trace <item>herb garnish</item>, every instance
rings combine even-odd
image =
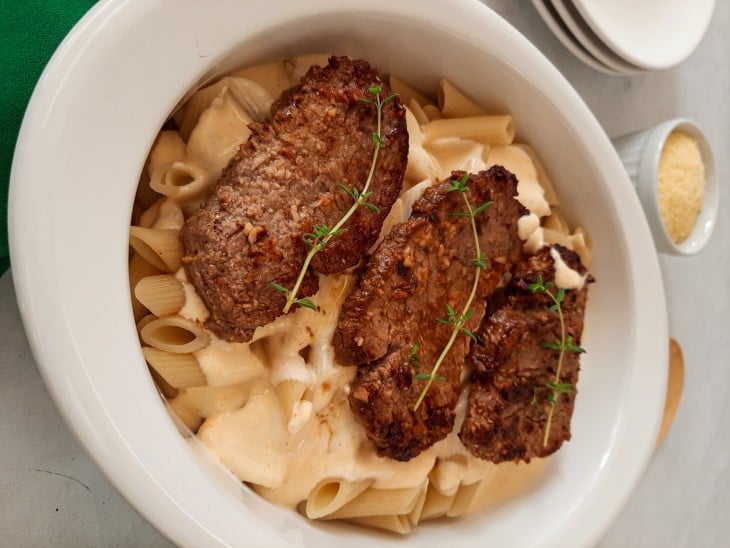
[[[554,380],[534,389],[531,404],[544,413],[543,409],[537,404],[537,396],[540,391],[549,390],[546,398],[550,405],[543,440],[543,446],[546,447],[548,443],[553,413],[559,394],[568,394],[574,392],[573,385],[561,382],[561,372],[564,356],[566,351],[579,354],[586,352],[583,348],[574,344],[571,336],[566,334],[565,324],[562,307],[565,296],[565,288],[557,288],[556,292],[551,291],[556,285],[551,282],[544,282],[541,275],[538,275],[537,282],[528,285],[528,289],[533,293],[544,293],[550,298],[553,304],[549,306],[548,312],[558,312],[561,334],[560,340],[543,342],[541,346],[546,349],[558,351],[559,355]]]
[[[317,307],[309,298],[297,298],[297,294],[303,281],[312,259],[318,253],[323,250],[332,238],[344,232],[343,226],[354,213],[360,205],[365,206],[369,211],[379,212],[378,207],[366,200],[373,194],[368,190],[373,178],[379,152],[386,145],[381,135],[382,117],[382,107],[396,97],[395,93],[381,100],[382,86],[377,85],[368,88],[368,92],[375,98],[371,99],[366,97],[358,98],[360,102],[375,105],[377,110],[377,124],[376,131],[371,134],[371,139],[374,144],[374,148],[368,176],[362,190],[356,188],[348,189],[344,184],[337,184],[344,192],[353,198],[354,202],[350,208],[338,222],[332,227],[325,225],[315,225],[312,233],[307,233],[301,238],[309,250],[294,286],[291,291],[276,282],[270,282],[271,287],[286,296],[286,302],[282,312],[287,313],[294,304],[308,308],[316,311]]]
[[[447,191],[451,192],[455,191],[461,193],[466,206],[466,211],[449,213],[452,217],[469,217],[476,253],[474,258],[469,261],[474,268],[474,277],[471,291],[462,311],[458,314],[450,304],[446,303],[446,318],[435,318],[438,323],[452,326],[452,331],[449,339],[435,363],[430,374],[422,373],[416,374],[415,379],[427,381],[412,410],[416,411],[423,401],[433,381],[446,381],[445,377],[436,375],[446,356],[460,333],[476,341],[475,335],[464,326],[474,312],[471,306],[475,297],[481,272],[487,268],[485,257],[481,250],[475,219],[476,215],[480,214],[490,206],[492,202],[485,202],[474,208],[467,197],[468,185],[467,187],[468,176],[466,172],[459,180],[451,180],[451,185]]]

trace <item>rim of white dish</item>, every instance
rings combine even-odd
[[[560,18],[557,12],[547,0],[532,0],[533,5],[548,27],[559,41],[575,56],[582,62],[591,68],[608,75],[615,76],[623,76],[621,72],[617,71],[610,67],[605,65],[595,58],[574,37],[565,23]]]
[[[551,2],[556,11],[577,41],[581,43],[596,59],[623,75],[635,75],[644,72],[644,70],[627,62],[610,50],[592,30],[588,24],[584,21],[570,0],[546,0]]]
[[[72,106],[77,110],[84,92],[78,77],[93,78],[100,89],[116,92],[143,77],[150,97],[164,89],[169,109],[148,119],[136,112],[125,113],[123,102],[115,106],[115,118],[134,126],[143,143],[109,139],[114,135],[101,119],[83,129],[83,138],[101,147],[115,147],[123,158],[139,156],[139,169],[161,123],[192,81],[173,91],[168,77],[173,68],[162,66],[152,71],[135,55],[146,48],[146,37],[158,35],[160,23],[167,23],[171,41],[183,48],[193,67],[185,65],[184,74],[203,74],[222,59],[217,49],[225,38],[222,32],[206,44],[185,33],[175,3],[159,0],[106,1],[96,5],[74,28],[53,56],[36,87],[21,128],[11,174],[9,221],[13,275],[21,313],[33,354],[51,394],[68,425],[115,487],[157,528],[176,543],[195,546],[261,545],[270,540],[269,531],[253,519],[241,524],[235,493],[213,487],[209,475],[189,451],[185,441],[171,425],[162,430],[146,431],[151,419],[133,405],[124,406],[124,413],[99,395],[115,392],[114,376],[98,376],[98,363],[89,361],[102,359],[131,376],[147,375],[140,353],[131,364],[100,347],[95,339],[112,340],[109,330],[128,340],[136,340],[128,293],[101,293],[98,301],[80,294],[64,295],[64,288],[77,286],[82,279],[98,298],[104,272],[126,272],[127,215],[135,188],[126,189],[129,208],[126,212],[120,204],[88,203],[93,219],[108,217],[123,222],[104,232],[89,224],[78,241],[67,239],[66,224],[78,229],[85,219],[68,219],[68,214],[85,196],[68,195],[56,183],[53,173],[75,174],[79,166],[69,163],[79,155],[74,140],[65,138],[65,129],[75,121],[66,114]],[[544,83],[543,97],[562,114],[571,130],[593,145],[591,160],[605,179],[614,182],[605,190],[614,201],[626,205],[615,213],[635,236],[625,241],[630,264],[643,275],[632,278],[631,292],[638,308],[636,366],[630,370],[624,391],[617,395],[621,408],[620,421],[612,425],[612,447],[600,464],[601,477],[583,499],[577,500],[570,519],[557,525],[540,544],[562,547],[567,537],[575,545],[591,545],[599,539],[627,499],[650,458],[660,421],[666,380],[667,340],[666,312],[660,270],[646,223],[629,180],[605,133],[575,91],[553,66],[520,34],[485,6],[470,0],[455,0],[446,11],[441,1],[424,0],[415,14],[411,6],[384,0],[352,0],[347,9],[408,20],[448,30],[459,29],[459,38],[476,45],[487,44],[485,33],[502,44],[501,57],[507,65]],[[243,37],[295,19],[341,13],[343,6],[339,0],[286,1],[272,10],[264,2],[246,7],[267,17],[265,23],[255,18],[230,22]],[[289,528],[291,511],[267,507],[266,514],[282,524],[277,541],[302,545],[301,531]],[[77,318],[98,318],[98,333],[75,333]],[[176,456],[175,467],[169,466],[168,456],[157,454],[149,447],[150,436]],[[112,37],[135,36],[135,48],[114,51]],[[159,397],[148,378],[138,398],[145,403]],[[185,3],[186,11],[205,13],[211,5],[202,1]],[[103,315],[106,310],[124,310],[129,321]],[[99,269],[91,274],[76,259],[84,257]],[[83,184],[104,185],[103,170]],[[135,60],[121,67],[108,61],[124,57]],[[403,540],[378,537],[384,544],[403,545]],[[347,541],[354,546],[373,542],[352,537]],[[179,472],[190,478],[180,492]],[[109,252],[88,258],[88,248]],[[216,8],[234,10],[234,3],[222,3]],[[331,538],[331,530],[323,527],[321,534]],[[109,164],[108,174],[121,168]]]
[[[659,70],[671,67],[685,60],[695,49],[702,39],[709,25],[714,10],[715,0],[699,0],[691,2],[680,0],[644,0],[637,2],[630,0],[573,0],[575,6],[587,23],[609,48],[629,62],[639,67],[649,70]]]

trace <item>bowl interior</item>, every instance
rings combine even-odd
[[[91,13],[59,51],[40,82],[24,124],[13,169],[10,223],[15,282],[31,344],[45,380],[67,421],[117,488],[160,530],[178,543],[213,545],[340,545],[345,534],[351,546],[366,546],[376,538],[388,544],[467,546],[477,537],[498,546],[556,545],[571,537],[576,545],[595,542],[625,500],[651,453],[663,402],[666,356],[666,316],[656,256],[640,206],[612,146],[585,105],[551,65],[524,38],[482,5],[464,0],[454,6],[428,1],[416,12],[386,1],[354,1],[345,8],[327,0],[273,7],[226,1],[213,11],[199,3],[149,3],[138,0],[117,8],[105,3]],[[432,94],[439,77],[447,77],[487,108],[514,115],[518,139],[534,146],[551,175],[570,223],[586,226],[592,237],[595,256],[591,270],[597,280],[590,294],[583,345],[589,352],[583,359],[571,441],[551,459],[542,479],[526,494],[456,522],[441,521],[420,527],[406,541],[345,525],[308,523],[294,512],[271,506],[241,485],[177,431],[147,373],[132,318],[126,266],[128,226],[138,176],[157,131],[178,101],[197,84],[229,69],[309,52],[334,52],[362,58]],[[48,159],[40,166],[33,155],[40,147]],[[114,140],[100,145],[100,131]]]

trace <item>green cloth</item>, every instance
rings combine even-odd
[[[14,149],[22,118],[36,82],[54,51],[64,37],[83,14],[94,4],[96,0],[0,0],[0,65],[2,69],[0,80],[0,106],[2,117],[0,128],[0,275],[9,268],[7,217],[9,177]]]

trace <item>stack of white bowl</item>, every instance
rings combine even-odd
[[[607,74],[616,75],[633,75],[648,71],[665,69],[674,66],[688,57],[698,45],[705,33],[713,13],[715,0],[608,0],[532,0],[533,4],[552,32],[573,54],[590,67]]]

